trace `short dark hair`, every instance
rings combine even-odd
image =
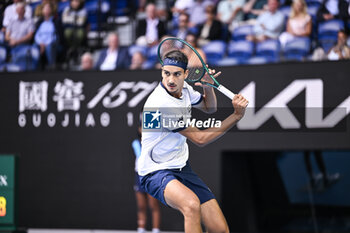
[[[343,34],[347,37],[348,37],[348,34],[346,30],[342,29],[341,28],[338,32],[338,33],[342,33]]]
[[[163,60],[167,58],[175,60],[183,63],[188,64],[188,59],[186,55],[182,52],[178,50],[173,50],[169,52],[168,52],[164,55]]]

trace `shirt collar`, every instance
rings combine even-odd
[[[164,88],[165,91],[172,97],[178,100],[182,100],[183,99],[183,95],[181,92],[181,97],[179,98],[174,97],[166,88],[163,84],[161,80],[160,83],[160,84],[162,88]]]

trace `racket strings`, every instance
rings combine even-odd
[[[205,68],[203,66],[202,62],[199,57],[193,49],[186,44],[180,41],[175,38],[173,39],[169,38],[161,44],[159,49],[160,57],[163,61],[165,57],[166,54],[172,51],[180,51],[184,53],[187,57],[188,59],[188,66],[187,64],[188,74],[186,80],[191,81],[197,81],[201,79],[205,72]]]

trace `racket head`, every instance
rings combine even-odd
[[[187,71],[188,69],[188,74],[185,80],[191,82],[200,82],[200,81],[207,71],[206,65],[203,59],[195,48],[194,48],[187,42],[179,38],[173,37],[168,37],[161,41],[158,47],[158,57],[159,61],[162,66],[164,65],[163,61],[167,54],[172,51],[179,51],[185,54],[188,60]]]

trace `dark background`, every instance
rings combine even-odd
[[[134,173],[134,157],[131,146],[132,140],[137,137],[138,116],[141,111],[145,98],[135,107],[128,107],[127,102],[116,108],[105,108],[101,102],[92,109],[87,109],[87,104],[107,82],[112,82],[114,87],[122,81],[144,81],[150,83],[160,80],[160,70],[145,71],[87,72],[0,73],[0,154],[18,154],[18,225],[22,227],[35,228],[129,229],[136,229],[136,207],[133,189]],[[305,168],[297,164],[290,164],[296,168],[285,175],[280,169],[278,160],[285,152],[321,149],[328,152],[326,164],[332,163],[338,152],[345,153],[336,163],[350,165],[348,158],[350,148],[349,115],[332,129],[309,129],[304,125],[305,93],[303,91],[287,105],[292,108],[303,128],[297,129],[282,129],[273,117],[260,128],[252,131],[234,129],[218,140],[204,148],[199,148],[190,143],[190,161],[193,168],[212,190],[222,206],[232,231],[252,232],[257,230],[264,231],[279,231],[293,229],[289,226],[304,224],[312,228],[310,205],[309,201],[294,202],[287,193],[288,179]],[[304,63],[220,68],[223,73],[219,81],[234,92],[238,92],[254,81],[256,85],[256,112],[296,79],[319,79],[323,80],[325,116],[350,95],[349,61],[341,62]],[[48,81],[48,109],[44,112],[29,110],[24,111],[28,124],[24,127],[18,126],[19,108],[19,81],[31,82],[44,80]],[[58,81],[63,82],[64,79],[84,82],[83,93],[85,97],[79,111],[57,112],[57,104],[53,99],[55,86]],[[318,217],[323,218],[344,217],[348,216],[348,203],[334,205],[332,200],[338,198],[337,194],[347,184],[347,177],[343,175],[336,190],[314,205]],[[177,212],[162,205],[162,230],[183,230],[183,217]],[[63,128],[60,123],[67,112],[72,117],[79,112],[82,124],[78,127],[72,125]],[[219,110],[229,114],[230,102],[226,97],[217,92]],[[105,127],[97,122],[102,112],[107,112],[111,118],[110,126]],[[84,124],[86,116],[90,112],[95,117],[96,126],[87,128]],[[31,122],[32,114],[42,114],[42,124],[35,128]],[[48,113],[54,113],[58,121],[54,127],[49,127],[46,122]],[[130,127],[127,123],[126,113],[132,113],[134,121]],[[127,91],[127,101],[136,94],[131,91]],[[332,209],[324,214],[325,206]],[[337,171],[336,166],[331,167],[331,171]],[[226,114],[221,114],[222,120]]]

